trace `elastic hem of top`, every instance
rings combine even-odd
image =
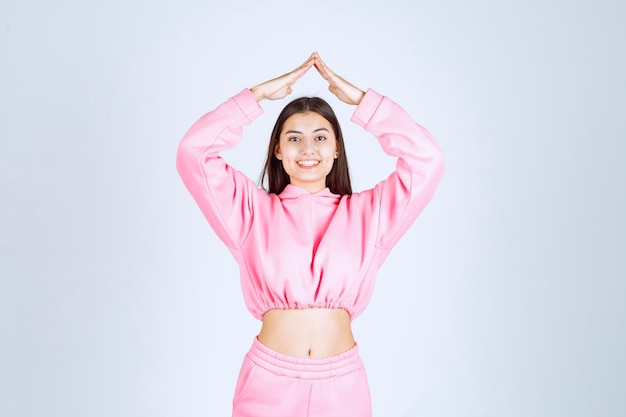
[[[251,350],[246,354],[247,358],[260,367],[276,375],[293,378],[314,380],[319,379],[325,379],[344,375],[361,369],[363,366],[359,353],[357,344],[347,351],[330,357],[322,358],[301,358],[283,354],[272,349],[264,345],[255,336]]]
[[[357,315],[351,308],[341,305],[311,305],[304,307],[285,306],[278,304],[274,305],[265,307],[265,308],[262,312],[258,313],[251,309],[249,310],[255,318],[262,321],[264,316],[268,311],[275,310],[291,310],[314,309],[338,309],[345,310],[348,314],[350,318],[351,323]]]

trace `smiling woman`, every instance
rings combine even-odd
[[[296,416],[371,417],[371,403],[368,382],[351,329],[351,321],[362,313],[372,295],[376,273],[391,249],[409,227],[433,195],[443,171],[443,160],[439,147],[427,131],[416,123],[394,102],[370,89],[365,92],[335,75],[315,52],[298,68],[280,77],[244,90],[201,118],[190,128],[179,146],[177,166],[182,179],[217,234],[228,247],[240,266],[240,278],[246,304],[251,313],[264,323],[241,367],[233,404],[233,417],[292,417]],[[376,136],[385,152],[398,158],[396,171],[372,189],[352,194],[342,132],[332,108],[321,98],[299,98],[288,104],[279,115],[271,136],[262,181],[267,178],[268,190],[259,188],[240,172],[225,163],[219,153],[241,141],[243,125],[250,123],[262,113],[259,102],[265,99],[282,99],[291,93],[291,86],[313,66],[328,83],[330,91],[342,101],[356,107],[352,120]]]

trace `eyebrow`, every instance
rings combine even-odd
[[[302,132],[294,130],[289,130],[285,132],[283,133],[285,134],[302,134]],[[316,129],[312,132],[315,133],[320,131],[324,131],[329,132],[329,131],[327,128],[323,127]]]

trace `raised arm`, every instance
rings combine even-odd
[[[384,248],[391,248],[408,228],[430,200],[434,193],[444,169],[443,155],[438,144],[427,130],[415,122],[398,104],[370,89],[364,92],[335,73],[324,63],[317,53],[314,53],[314,64],[319,73],[329,84],[329,90],[345,103],[358,106],[351,120],[363,127],[377,138],[383,150],[388,154],[397,158],[396,169],[388,178],[376,185],[374,189],[353,195],[353,198],[366,200],[363,206],[369,209],[378,222],[374,227],[378,227],[377,246]]]
[[[258,102],[264,99],[280,99],[291,93],[291,86],[313,66],[313,54],[302,65],[290,72],[249,89],[245,89],[196,121],[186,133],[180,143],[177,155],[177,169],[184,183],[218,236],[229,247],[233,249],[238,247],[249,230],[255,199],[260,196],[265,197],[265,191],[258,189],[254,182],[226,163],[219,153],[238,144],[242,138],[243,126],[249,124],[263,112]]]
[[[351,120],[361,126],[376,137],[385,153],[397,158],[396,169],[389,177],[376,185],[374,189],[363,193],[362,197],[372,199],[372,204],[378,204],[378,227],[377,246],[391,248],[407,230],[431,199],[436,189],[444,170],[443,155],[439,146],[429,131],[417,123],[394,101],[369,89],[354,113]]]

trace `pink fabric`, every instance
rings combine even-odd
[[[372,90],[368,91],[350,119],[373,134],[387,154],[397,157],[396,171],[372,189],[346,196],[334,195],[327,189],[313,195],[304,189],[290,184],[280,195],[269,194],[223,160],[219,153],[238,144],[242,137],[243,126],[250,123],[261,114],[262,110],[249,91],[245,89],[199,119],[189,130],[180,143],[177,158],[177,167],[182,179],[216,233],[227,246],[240,266],[240,277],[245,303],[253,315],[260,320],[269,309],[318,307],[346,309],[353,320],[366,308],[372,294],[376,273],[391,249],[409,227],[431,198],[442,174],[444,165],[441,151],[429,132],[412,120],[396,103]]]
[[[244,360],[237,384],[233,405],[233,417],[371,417],[371,399],[365,371],[356,344],[351,350],[336,356],[321,359],[295,358],[274,351],[263,345],[255,338],[253,345]]]

